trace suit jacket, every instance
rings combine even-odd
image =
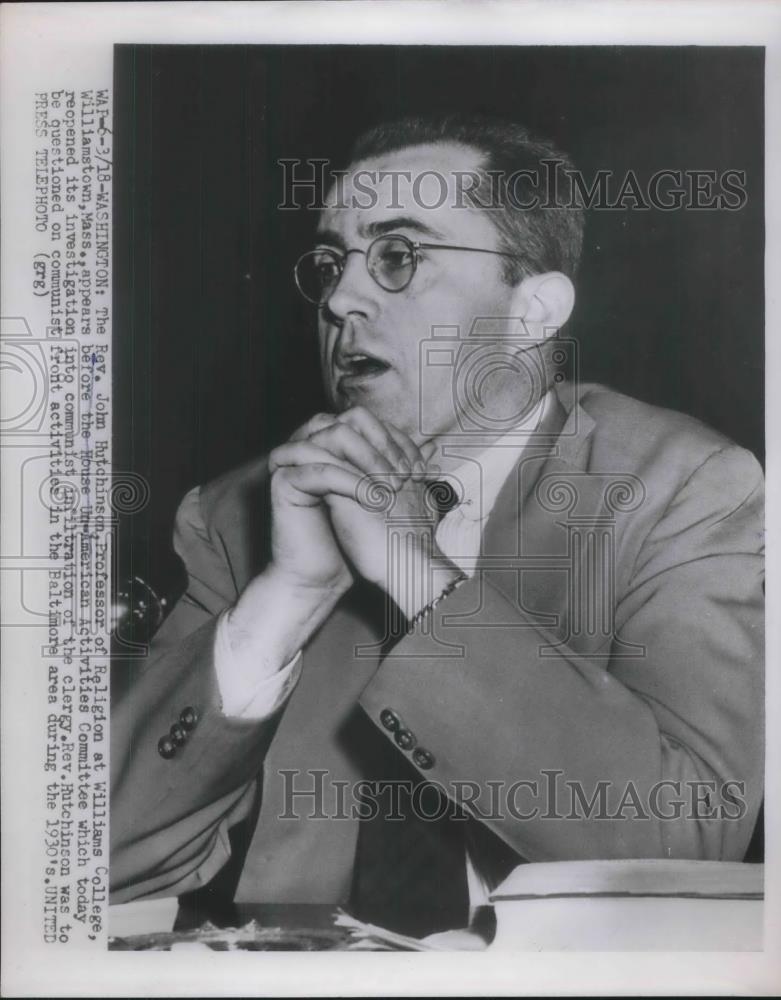
[[[264,901],[341,902],[349,892],[360,819],[355,815],[331,821],[303,816],[316,800],[292,793],[322,788],[325,815],[335,815],[334,790],[350,788],[374,769],[382,752],[405,757],[413,773],[474,800],[468,811],[520,861],[631,857],[741,860],[761,803],[763,763],[763,487],[760,467],[752,455],[692,418],[644,404],[596,385],[559,386],[542,432],[528,445],[502,490],[484,529],[478,573],[433,609],[426,627],[418,627],[389,650],[362,587],[353,588],[305,648],[302,677],[285,707],[266,722],[223,717],[212,661],[215,620],[262,567],[269,536],[266,462],[259,459],[190,494],[178,514],[174,543],[188,570],[188,588],[152,642],[149,658],[112,715],[111,875],[114,901],[184,892],[206,884],[230,857],[229,827],[260,809],[236,898]],[[157,745],[186,706],[196,709],[198,721],[174,757],[163,759]],[[390,717],[412,735],[412,745],[399,747]]]

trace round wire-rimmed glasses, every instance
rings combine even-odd
[[[339,251],[329,248],[317,248],[303,254],[295,264],[294,275],[296,284],[304,299],[322,308],[334,292],[341,278],[349,253],[363,254],[368,272],[379,287],[388,292],[400,292],[408,286],[413,278],[418,265],[418,253],[419,249],[458,251],[486,253],[516,259],[521,259],[516,255],[502,251],[437,243],[417,242],[397,233],[377,236],[366,250],[354,249]]]

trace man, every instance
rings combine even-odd
[[[402,121],[364,135],[321,212],[315,247],[298,261],[295,281],[316,310],[323,374],[332,404],[269,455],[186,496],[178,514],[175,542],[189,574],[189,588],[154,639],[148,664],[117,708],[112,719],[112,877],[115,900],[186,893],[211,884],[243,901],[343,903],[361,916],[418,934],[466,924],[468,910],[517,863],[541,860],[636,857],[741,860],[759,808],[762,777],[762,476],[755,458],[696,421],[593,387],[560,381],[567,343],[557,335],[574,309],[574,279],[582,240],[582,213],[574,204],[547,208],[540,197],[541,161],[567,158],[516,126],[452,118]],[[230,831],[240,823],[247,834],[242,854],[231,855]]]

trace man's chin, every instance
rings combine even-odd
[[[365,384],[360,387],[351,387],[347,390],[334,391],[335,407],[339,413],[356,406],[362,406],[383,423],[389,423],[405,433],[417,444],[425,440],[419,429],[414,405],[407,407],[400,406],[399,398],[391,393],[379,390],[379,387],[373,387],[369,384]]]

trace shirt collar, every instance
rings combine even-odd
[[[479,452],[459,466],[450,474],[444,474],[440,478],[450,481],[461,501],[446,517],[457,515],[472,521],[485,521],[490,514],[503,485],[512,470],[517,464],[526,446],[548,411],[551,395],[550,390],[520,423],[499,438],[489,447]]]

